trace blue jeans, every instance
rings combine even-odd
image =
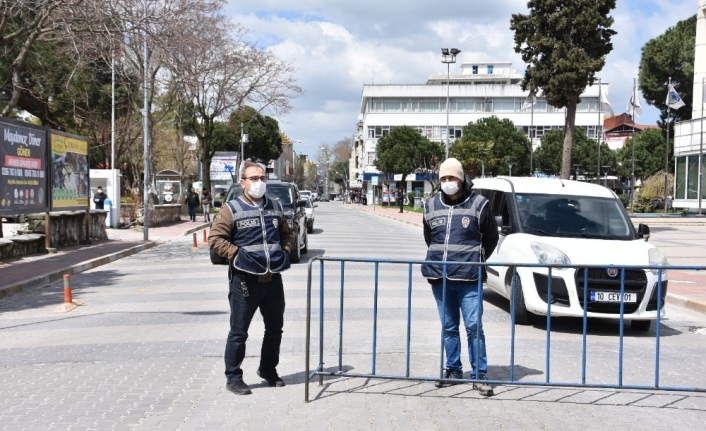
[[[275,273],[271,282],[263,282],[251,281],[251,276],[247,277],[247,287],[248,295],[244,296],[239,275],[233,274],[229,287],[228,297],[230,305],[230,329],[227,339],[224,357],[225,363],[225,373],[228,384],[242,379],[243,372],[241,366],[245,357],[249,326],[258,307],[262,316],[265,328],[261,351],[259,368],[264,375],[270,375],[275,372],[279,361],[281,339],[284,320],[285,300],[281,275]]]
[[[469,359],[472,366],[471,378],[478,378],[477,371],[482,375],[487,374],[487,359],[485,339],[482,323],[483,306],[482,289],[479,294],[478,282],[470,281],[447,281],[446,288],[445,308],[442,300],[443,280],[433,283],[432,290],[437,303],[440,319],[445,320],[444,327],[444,347],[446,354],[446,368],[455,372],[462,372],[463,367],[460,357],[461,344],[459,330],[459,320],[462,313],[469,349]],[[479,354],[479,364],[476,358]]]
[[[188,214],[191,220],[194,220],[196,216],[196,206],[191,204],[188,204]]]

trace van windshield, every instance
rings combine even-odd
[[[580,196],[567,196],[540,194],[516,194],[516,201],[520,216],[520,222],[524,232],[542,236],[630,240],[634,239],[630,221],[621,207],[621,203],[616,199]]]

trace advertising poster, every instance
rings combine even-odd
[[[88,208],[90,195],[89,182],[88,142],[86,138],[51,131],[50,135],[51,143],[51,177],[52,195],[51,208],[53,211],[60,210],[83,210]]]
[[[14,215],[45,212],[49,209],[47,187],[48,170],[46,165],[47,155],[47,131],[42,128],[9,120],[1,119],[0,124],[0,215]]]
[[[237,167],[237,156],[220,156],[216,155],[211,158],[210,173],[210,177],[211,181],[232,181],[233,176],[237,177],[236,171]]]

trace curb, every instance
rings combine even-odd
[[[683,307],[693,311],[701,313],[706,314],[706,302],[690,299],[686,297],[674,294],[667,293],[666,298],[667,303]]]
[[[74,275],[109,263],[154,247],[164,242],[151,240],[146,243],[117,252],[72,265],[66,268],[37,276],[13,285],[0,287],[0,299],[2,299],[33,288],[41,287],[61,279],[64,274]],[[183,237],[211,226],[211,221],[185,230],[180,236]]]
[[[64,274],[77,274],[134,254],[138,253],[156,246],[158,242],[148,242],[121,251],[87,261],[72,265],[67,268],[61,269],[32,278],[16,284],[0,288],[0,299],[5,298],[30,289],[47,285],[62,278]]]

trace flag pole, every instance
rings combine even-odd
[[[701,140],[699,143],[699,203],[699,215],[701,215],[701,197],[704,193],[704,188],[703,180],[704,176],[703,169],[704,138],[704,76],[701,79]]]
[[[670,122],[671,110],[670,105],[671,104],[667,103],[668,112],[667,119],[667,135],[665,151],[665,160],[664,183],[664,198],[663,202],[664,210],[663,214],[667,214],[667,200],[668,178],[668,157],[669,151],[670,129]],[[671,85],[671,77],[669,77],[669,81],[668,92]]]
[[[533,159],[534,141],[535,134],[533,126],[533,120],[534,102],[534,98],[530,101],[532,102],[531,107],[531,115],[530,138],[530,177],[532,177],[534,173],[533,163]]]
[[[600,184],[600,177],[601,155],[601,148],[600,136],[598,136],[597,143],[598,147],[597,158],[597,183]],[[599,99],[598,103],[599,107],[599,125],[602,129],[601,119],[603,110],[602,101],[602,87],[601,80],[600,77],[598,82],[599,86]]]
[[[635,102],[637,97],[636,84],[636,79],[634,78],[633,92],[634,102],[632,108],[632,119],[633,123],[632,128],[632,168],[631,172],[630,207],[630,212],[634,214],[634,204],[635,182],[635,124]]]

